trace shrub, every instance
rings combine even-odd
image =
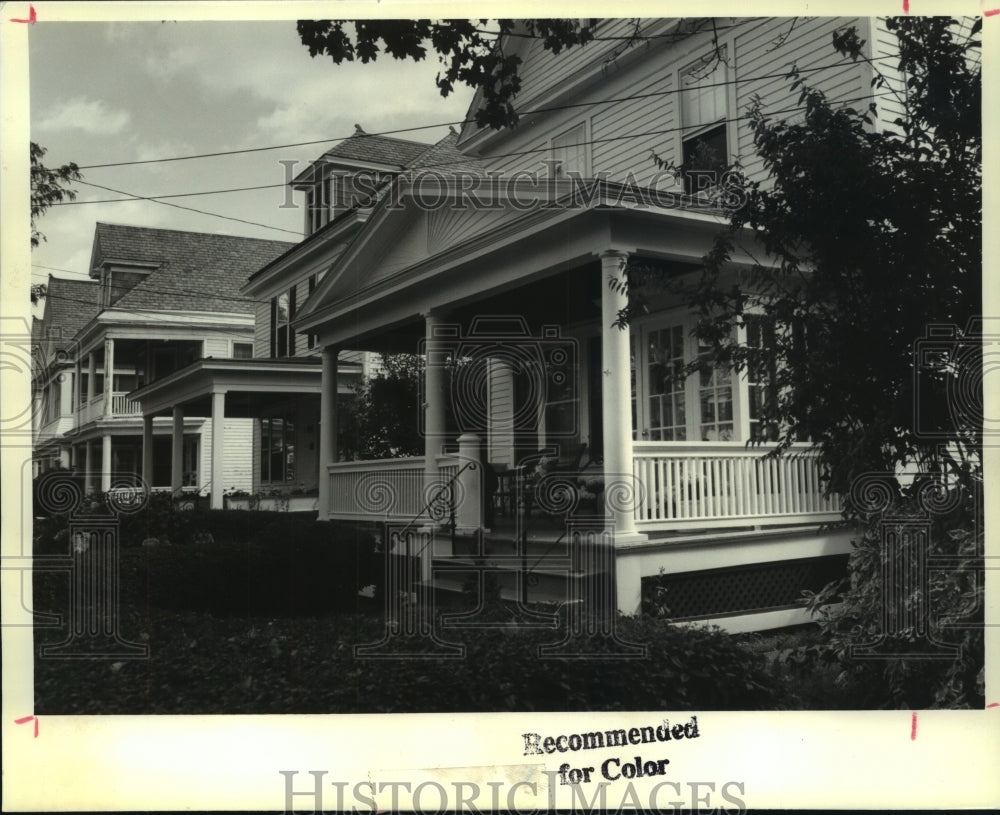
[[[945,567],[929,568],[921,576],[907,554],[883,547],[881,530],[882,518],[871,519],[853,550],[849,562],[849,580],[827,586],[822,592],[807,597],[810,607],[817,612],[826,639],[825,654],[819,655],[836,663],[840,671],[837,681],[860,690],[855,706],[912,709],[981,707],[985,704],[983,618],[983,582],[974,565],[984,546],[982,529],[977,522],[977,507],[981,505],[981,491],[978,502],[967,498],[951,513],[928,516],[912,495],[900,497],[885,517],[894,519],[931,521],[927,556],[947,559]],[[913,655],[906,658],[859,659],[855,649],[881,639],[886,651]],[[957,658],[928,658],[921,655],[934,649],[926,640],[958,648]],[[882,602],[885,597],[900,601],[905,611],[898,614],[895,606],[885,609]],[[839,593],[843,604],[829,608],[822,607]]]
[[[372,537],[335,524],[285,515],[260,527],[261,513],[243,513],[242,517],[253,517],[259,531],[248,540],[221,539],[221,534],[211,543],[187,546],[160,546],[128,552],[122,567],[131,582],[146,587],[146,598],[151,605],[176,610],[203,611],[222,616],[301,616],[354,608],[359,588],[381,582],[382,564],[376,555]]]

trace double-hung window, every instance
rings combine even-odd
[[[280,294],[271,300],[271,357],[295,356],[295,332],[291,326],[291,322],[295,315],[296,305],[296,294],[294,286],[287,291]]]
[[[680,73],[680,98],[682,133],[681,154],[685,193],[694,194],[714,188],[728,165],[728,73],[725,48],[719,48]]]
[[[260,482],[266,484],[283,484],[295,481],[295,435],[294,422],[287,417],[261,417]]]
[[[552,156],[555,163],[554,174],[558,177],[566,177],[572,172],[578,177],[583,177],[587,175],[586,136],[585,124],[581,123],[568,131],[552,139]]]

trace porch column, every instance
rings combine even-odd
[[[93,489],[93,463],[90,440],[84,442],[84,493],[89,494]]]
[[[153,479],[153,423],[154,417],[151,415],[143,415],[142,466],[142,477],[147,488],[151,488]]]
[[[172,410],[171,481],[171,490],[174,495],[178,494],[182,488],[183,466],[183,444],[184,414],[182,405],[175,405]]]
[[[608,285],[609,279],[619,280],[629,254],[617,251],[601,252],[602,392],[602,416],[606,499],[613,482],[626,478],[629,483],[614,498],[609,507],[614,518],[616,540],[635,534],[633,489],[638,487],[631,476],[633,472],[629,331],[614,326],[619,310],[627,306],[627,295],[619,290]]]
[[[436,482],[438,472],[437,457],[441,451],[445,435],[445,371],[443,351],[440,347],[437,330],[440,325],[440,315],[429,311],[425,315],[425,400],[424,407],[425,469],[425,488]]]
[[[109,417],[113,415],[114,353],[114,339],[106,337],[104,345],[104,416]]]
[[[330,477],[327,471],[327,465],[338,460],[338,446],[337,442],[338,430],[337,402],[338,382],[338,362],[339,350],[334,347],[325,347],[322,353],[322,367],[320,403],[319,476],[318,482],[319,490],[319,518],[325,518],[329,510],[329,483]]]
[[[101,491],[105,493],[109,492],[111,488],[111,470],[112,438],[110,434],[104,434],[102,437],[102,456],[101,479]]]
[[[212,395],[212,449],[211,472],[211,497],[210,506],[214,509],[222,509],[224,504],[223,497],[225,486],[223,482],[224,448],[225,391],[215,391]]]

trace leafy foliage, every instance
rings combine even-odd
[[[981,707],[985,704],[983,615],[984,597],[982,574],[976,567],[984,548],[983,531],[968,520],[976,514],[974,506],[962,506],[946,516],[932,518],[927,556],[943,565],[918,571],[909,554],[885,544],[882,534],[884,524],[908,520],[919,521],[925,517],[911,494],[902,497],[891,509],[891,521],[881,518],[869,522],[851,555],[848,580],[828,585],[823,591],[808,597],[809,607],[817,614],[827,642],[823,656],[839,666],[838,683],[866,690],[859,706],[915,709]],[[880,642],[887,652],[911,654],[907,658],[859,659],[859,648]],[[957,658],[934,658],[935,651],[943,646],[957,648]],[[825,605],[836,599],[841,605],[833,607]]]
[[[338,440],[341,456],[346,459],[380,459],[424,454],[424,443],[419,431],[419,414],[418,410],[419,386],[423,363],[420,356],[406,354],[382,354],[381,358],[382,370],[361,384],[353,400],[344,400]]]
[[[409,59],[420,62],[430,51],[438,53],[442,68],[435,81],[442,95],[447,97],[459,83],[482,91],[484,102],[476,114],[476,124],[496,129],[515,125],[519,119],[512,102],[522,86],[518,70],[520,57],[503,51],[504,38],[516,29],[527,35],[541,37],[545,49],[557,54],[565,48],[582,45],[592,40],[596,20],[546,19],[518,21],[510,19],[491,20],[419,20],[300,20],[297,25],[298,34],[312,56],[327,55],[337,64],[359,60],[364,63],[373,62],[383,53],[398,60]]]
[[[75,199],[76,193],[69,186],[72,182],[82,180],[77,164],[70,163],[51,169],[40,163],[47,150],[33,141],[30,145],[30,158],[31,162],[30,179],[31,203],[31,246],[36,247],[46,237],[36,229],[36,221],[54,204]],[[36,302],[36,292],[32,288],[32,302]]]

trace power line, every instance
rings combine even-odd
[[[80,170],[96,169],[212,158],[343,141],[351,136],[340,136],[307,141],[215,152],[149,159],[78,166]],[[611,99],[572,103],[546,107],[520,112],[519,116],[528,116],[577,108],[612,104],[680,93],[685,89],[674,88],[666,90]],[[475,118],[468,118],[383,131],[364,135],[375,137],[389,136],[456,125],[475,124]],[[712,83],[700,83],[690,87],[700,89],[787,77],[789,70],[774,73],[743,77]],[[810,73],[849,64],[845,58],[837,62],[796,70],[801,74]],[[898,54],[880,57],[872,62],[879,62],[896,58]],[[434,145],[428,144],[428,149]]]
[[[137,195],[127,191],[81,180],[75,183],[79,183],[127,196],[132,200],[145,200],[171,207],[213,217],[283,232],[301,237],[299,232],[257,222],[207,211],[166,201],[162,201],[155,197]]]
[[[138,200],[144,200],[171,205],[160,199],[241,192],[284,187],[285,183],[208,191],[144,196],[124,192],[90,182],[80,181],[84,184],[131,196],[119,199],[79,200],[56,203],[52,206],[71,206],[100,203],[114,203]],[[703,125],[693,126],[681,126],[650,131],[579,141],[571,146],[580,146],[667,134],[680,131],[695,129]],[[549,152],[549,145],[524,150],[490,155],[490,160]],[[862,96],[844,100],[837,100],[837,104],[846,104],[889,96],[896,93],[891,90],[883,93],[869,93]],[[436,169],[465,163],[468,158],[423,165],[416,170]],[[638,100],[679,92],[676,88],[671,90],[636,95],[615,102]],[[294,231],[229,217],[214,213],[204,212],[217,217],[239,221],[299,235]],[[790,113],[803,110],[806,106],[797,105],[787,108],[771,111],[770,115]],[[717,120],[717,124],[738,122],[748,119],[746,114]],[[408,171],[404,170],[385,174],[398,175]],[[724,86],[732,82],[712,83]],[[712,87],[708,84],[698,87]],[[204,211],[192,209],[195,213]],[[572,108],[578,105],[567,105]]]

